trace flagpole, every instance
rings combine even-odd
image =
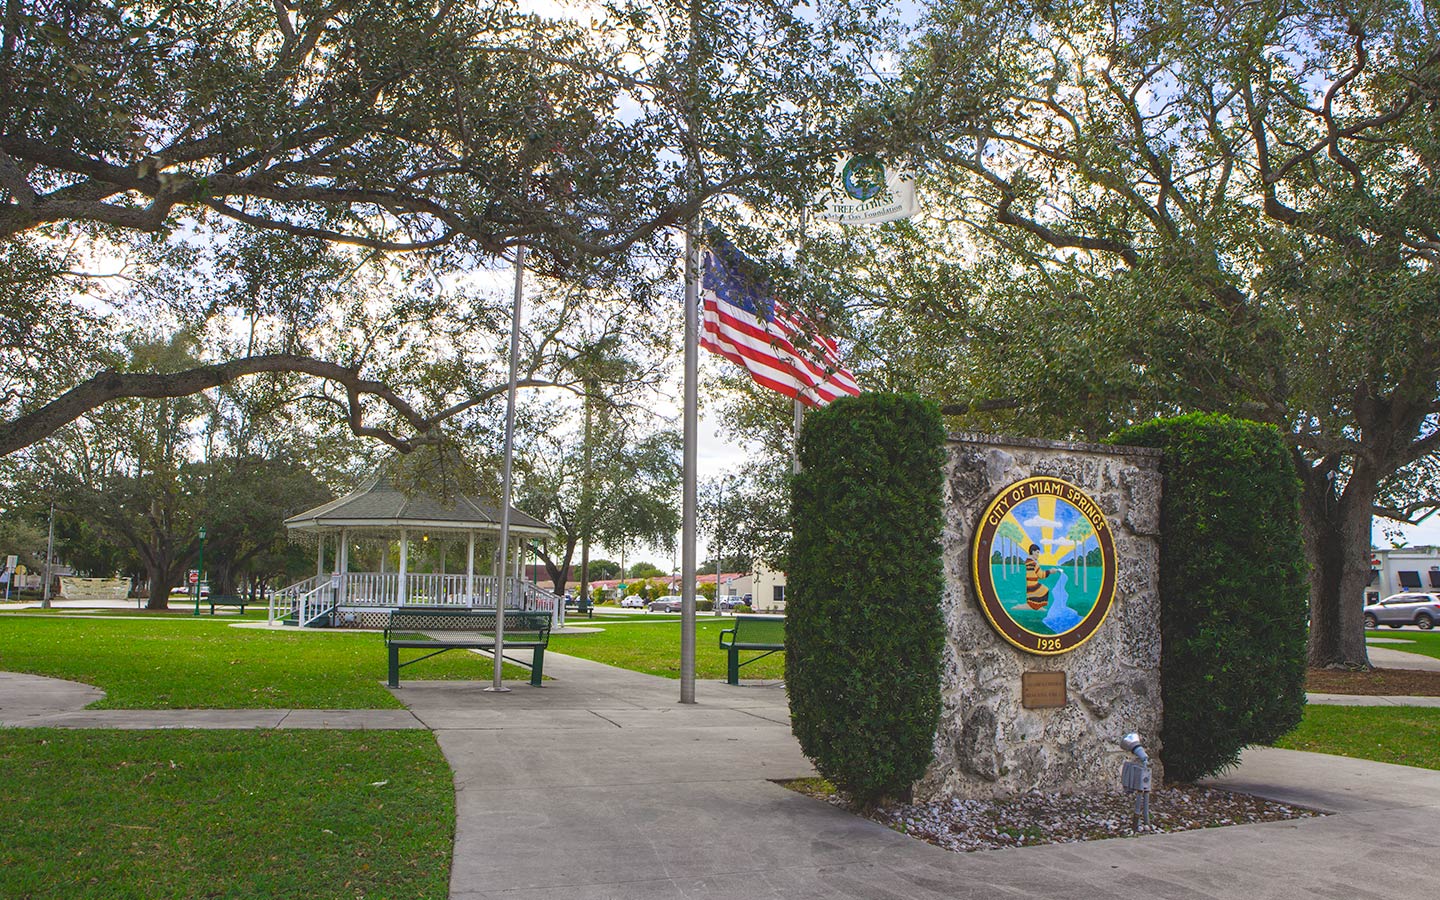
[[[693,218],[687,225],[685,236],[685,292],[684,379],[682,529],[681,575],[682,581],[682,608],[680,662],[681,682],[680,703],[695,704],[696,605],[695,598],[697,512],[698,376],[698,307],[699,291],[696,255],[695,224]]]
[[[800,235],[797,264],[802,289],[808,288],[808,268],[805,255],[805,248],[807,233],[807,220],[808,208],[802,198],[799,216]],[[792,457],[792,474],[799,474],[801,470],[798,445],[803,421],[804,407],[798,394],[793,400]]]
[[[506,591],[505,587],[511,519],[512,491],[512,468],[516,402],[520,322],[523,298],[523,272],[525,252],[524,243],[516,246],[513,302],[503,466],[500,541],[500,583],[496,601],[494,660],[492,685],[484,690],[488,692],[509,692],[502,679]]]
[[[799,474],[801,470],[798,444],[803,421],[803,414],[804,406],[797,397],[793,402],[792,464],[792,474]]]

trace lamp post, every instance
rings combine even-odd
[[[197,566],[197,579],[195,589],[195,603],[193,616],[198,617],[200,604],[200,593],[203,576],[203,558],[204,544],[206,537],[206,529],[202,524],[198,530],[199,548]]]

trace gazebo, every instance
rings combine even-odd
[[[304,626],[382,627],[390,610],[406,606],[494,608],[502,596],[506,608],[550,611],[558,628],[563,616],[563,599],[521,578],[521,566],[527,541],[553,535],[549,526],[512,506],[510,510],[510,559],[498,560],[499,504],[460,493],[445,499],[421,493],[408,493],[396,487],[383,470],[350,494],[284,520],[292,534],[316,541],[316,575],[273,594],[269,618]],[[464,572],[446,572],[446,563],[464,542]],[[482,546],[487,574],[476,574],[476,543]],[[352,571],[356,562],[373,565],[378,571]]]

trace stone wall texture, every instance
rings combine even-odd
[[[1152,449],[1066,443],[958,433],[948,439],[943,549],[946,585],[942,602],[947,631],[942,688],[943,704],[932,766],[915,788],[916,799],[1009,797],[1029,791],[1076,793],[1117,789],[1120,766],[1129,756],[1117,746],[1121,735],[1138,731],[1153,759],[1158,757],[1161,720],[1159,569],[1160,454]],[[1086,643],[1067,653],[1047,657],[1024,652],[1007,643],[990,625],[979,605],[970,577],[971,536],[986,505],[1007,485],[1030,476],[1052,476],[1077,484],[1098,503],[1114,533],[1117,563],[1116,598],[1107,619]],[[1066,672],[1068,700],[1062,709],[1026,709],[1021,706],[1021,675],[1025,672]],[[1155,776],[1157,785],[1163,775],[1157,758]]]

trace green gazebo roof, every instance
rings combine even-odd
[[[298,530],[378,529],[419,528],[455,531],[500,531],[500,503],[462,494],[443,499],[422,493],[407,493],[394,486],[384,473],[373,477],[356,490],[342,497],[286,519],[286,528]],[[530,535],[549,536],[554,532],[547,524],[511,506],[510,523],[513,531]]]

